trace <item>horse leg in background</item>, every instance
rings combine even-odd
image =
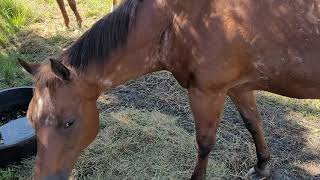
[[[256,165],[251,169],[247,175],[249,179],[263,179],[268,177],[271,175],[269,162],[270,158],[270,152],[265,141],[262,129],[262,123],[261,125],[262,120],[257,108],[255,95],[253,91],[245,91],[245,92],[238,90],[233,89],[228,92],[228,94],[236,106],[248,130],[251,134],[253,138],[255,144],[257,157],[258,161]]]
[[[112,0],[111,12],[114,10],[117,3],[117,0]]]
[[[211,92],[213,91],[206,92],[197,88],[190,88],[188,93],[189,93],[190,104],[194,119],[195,123],[196,131],[196,137],[198,148],[197,163],[191,178],[193,180],[204,180],[206,176],[206,172],[208,160],[208,156],[213,147],[215,143],[216,135],[217,128],[220,122],[220,116],[224,106],[224,101],[225,95],[221,92]]]
[[[69,5],[72,10],[74,13],[76,17],[78,25],[80,28],[82,25],[82,20],[81,16],[80,16],[78,11],[76,7],[76,3],[75,0],[68,0]]]
[[[56,0],[63,16],[65,25],[68,29],[69,27],[69,21],[68,14],[67,14],[63,0]]]

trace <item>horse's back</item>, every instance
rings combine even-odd
[[[190,59],[190,68],[194,71],[197,83],[203,86],[207,86],[215,88],[219,86],[229,88],[237,86],[241,87],[247,90],[265,90],[288,96],[300,98],[320,98],[320,92],[320,50],[318,50],[320,46],[320,1],[311,1],[305,2],[300,0],[280,1],[265,0],[231,1],[220,1],[208,1],[208,6],[202,7],[200,16],[195,13],[184,19],[178,19],[177,22],[182,24],[178,28],[184,28],[184,41],[193,43],[185,45],[191,49]]]

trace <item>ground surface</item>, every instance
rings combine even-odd
[[[101,111],[100,133],[94,142],[82,155],[73,173],[73,177],[80,179],[186,179],[190,176],[195,160],[195,148],[194,125],[185,90],[181,88],[168,72],[157,72],[122,85],[101,96],[98,103]],[[265,135],[272,154],[273,179],[320,179],[320,100],[295,100],[264,92],[258,92],[258,105],[262,116]],[[71,29],[64,28],[61,15],[54,1],[29,0],[32,11],[38,19],[22,29],[7,47],[0,49],[0,89],[14,86],[31,84],[30,76],[22,72],[21,68],[15,64],[15,59],[19,57],[29,61],[41,61],[46,57],[62,50],[83,33],[90,25],[109,11],[111,2],[104,0],[78,0],[78,8],[84,20],[84,28],[77,28],[75,19],[69,8],[68,10],[71,21]],[[208,172],[208,179],[242,179],[251,166],[255,164],[255,150],[252,140],[232,102],[227,98],[225,106],[224,116],[219,129],[215,151],[211,154]],[[25,179],[30,176],[33,159],[25,161],[23,165],[15,166],[0,170],[0,179]]]

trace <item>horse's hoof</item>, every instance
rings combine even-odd
[[[256,171],[254,167],[252,167],[247,174],[247,176],[246,174],[248,180],[268,180],[270,176],[271,175],[269,170],[265,170],[264,172],[260,172]]]
[[[64,20],[65,27],[69,29],[69,20]]]
[[[79,29],[80,28],[82,27],[82,20],[80,19],[78,20],[77,21]]]

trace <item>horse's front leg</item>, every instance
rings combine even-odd
[[[228,94],[236,106],[248,130],[251,134],[253,138],[255,144],[257,157],[258,161],[254,168],[251,168],[247,175],[249,179],[255,180],[264,179],[271,175],[270,170],[269,163],[270,157],[270,153],[264,138],[261,122],[262,122],[260,115],[257,108],[255,95],[253,91],[242,91],[238,89],[233,89],[228,92]]]
[[[198,88],[189,88],[189,94],[190,104],[193,114],[195,122],[196,132],[196,137],[198,148],[197,163],[191,178],[193,180],[201,180],[205,179],[208,160],[208,156],[213,147],[215,143],[216,133],[220,120],[220,115],[223,110],[224,104],[225,93],[221,91],[217,91],[213,92],[210,90],[202,90]]]

